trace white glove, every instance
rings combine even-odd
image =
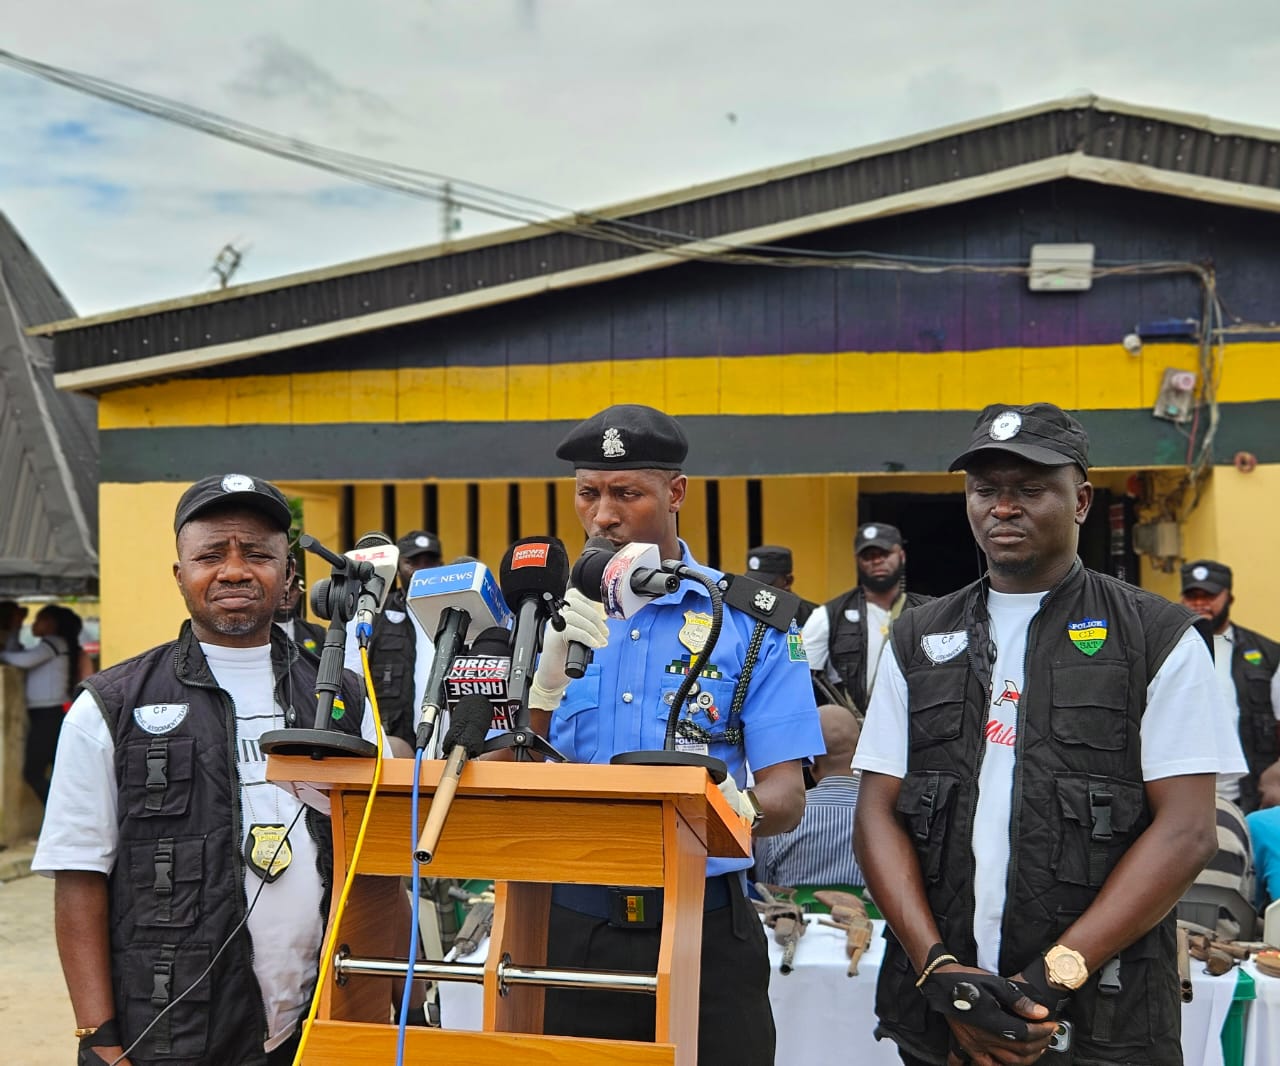
[[[542,650],[530,689],[530,705],[551,712],[558,707],[571,680],[564,671],[570,642],[578,642],[591,649],[604,647],[608,643],[609,632],[600,605],[593,602],[575,588],[569,587],[561,614],[566,624],[563,630],[558,632],[549,620],[544,629]]]
[[[745,821],[754,826],[757,821],[757,809],[748,797],[745,791],[739,789],[731,773],[719,783],[718,787],[732,809]]]

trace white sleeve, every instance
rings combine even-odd
[[[1141,724],[1142,772],[1145,781],[1192,774],[1243,774],[1248,772],[1231,712],[1221,699],[1211,655],[1196,629],[1188,629],[1147,686],[1147,705]]]
[[[821,671],[827,666],[830,623],[825,605],[820,605],[813,611],[803,627],[801,634],[805,652],[810,670]]]
[[[856,752],[851,764],[853,768],[903,778],[908,767],[908,689],[891,643],[886,642],[880,656],[876,682],[865,718]]]
[[[114,743],[106,723],[93,697],[84,691],[76,699],[62,722],[46,811],[31,869],[46,874],[61,870],[81,870],[109,874],[114,867],[118,845],[117,805],[118,793],[114,762]]]
[[[56,658],[59,652],[48,640],[41,640],[39,644],[30,647],[17,650],[6,650],[0,653],[0,662],[21,669],[28,670]]]
[[[1274,714],[1279,722],[1280,720],[1280,667],[1276,671],[1273,675],[1270,688],[1271,701]]]

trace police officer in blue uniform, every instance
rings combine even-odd
[[[572,591],[565,634],[549,629],[531,691],[532,724],[573,761],[607,763],[616,752],[662,748],[672,700],[694,656],[703,650],[711,628],[712,605],[705,588],[686,579],[674,593],[648,603],[625,621],[608,620],[606,635]],[[731,774],[720,787],[734,808],[753,821],[755,835],[779,834],[796,826],[805,810],[802,761],[825,750],[799,633],[761,625],[749,612],[725,607],[722,631],[698,680],[697,694],[682,711],[677,737],[680,748],[709,754],[726,762]],[[679,559],[718,580],[720,573],[696,563],[677,534],[677,515],[686,498],[687,480],[681,469],[689,444],[674,418],[647,406],[617,404],[575,426],[556,452],[575,467],[577,512],[588,536],[603,536],[619,547],[629,543],[656,543],[663,559]],[[752,860],[708,859],[701,965],[698,1062],[703,1066],[772,1064],[776,1034],[768,996],[769,969],[766,939],[745,892],[745,872]],[[556,886],[552,898],[548,965],[654,972],[658,956],[660,891],[641,908],[627,907],[609,886]],[[655,1002],[625,993],[551,990],[546,997],[544,1032],[653,1041]],[[599,645],[585,677],[571,683],[563,671],[568,635]],[[749,651],[753,636],[762,637],[756,656]],[[755,783],[746,789],[748,764]]]

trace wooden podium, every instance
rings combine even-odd
[[[736,857],[750,855],[750,831],[701,768],[470,761],[466,766],[434,858],[422,873],[435,877],[494,878],[497,899],[485,974],[482,1032],[409,1027],[405,1047],[405,1063],[465,1062],[470,1066],[609,1063],[613,1066],[695,1066],[701,934],[706,855]],[[542,1035],[544,987],[503,985],[500,965],[505,959],[521,967],[545,967],[551,886],[556,883],[663,886],[664,914],[656,979],[655,1043]],[[335,857],[334,908],[347,878],[355,878],[334,946],[347,945],[352,956],[405,959],[401,878],[410,875],[414,842],[410,841],[413,759],[386,759],[358,867],[351,869],[352,854],[373,775],[373,760],[272,755],[267,766],[268,780],[316,783],[330,789]],[[397,1026],[388,1023],[391,986],[388,977],[352,975],[340,986],[331,974],[320,990],[320,1002],[304,1058],[305,1066],[348,1066],[357,1062],[390,1066],[395,1062]],[[422,763],[420,825],[445,763],[439,760]]]

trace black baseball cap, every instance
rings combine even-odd
[[[1181,568],[1182,591],[1203,590],[1215,596],[1222,592],[1231,590],[1233,577],[1231,569],[1227,565],[1208,559],[1186,563]]]
[[[650,469],[681,470],[688,451],[688,441],[682,429],[672,416],[646,405],[622,404],[609,407],[585,420],[572,429],[555,451],[557,457],[571,462],[575,469],[611,470]]]
[[[793,572],[793,561],[792,552],[786,547],[770,545],[762,545],[749,550],[747,561],[747,574],[787,575]]]
[[[431,555],[437,557],[442,557],[442,547],[440,539],[435,533],[422,530],[413,530],[401,536],[396,543],[401,557],[411,557],[419,555]]]
[[[210,510],[231,507],[242,507],[257,511],[270,521],[276,528],[287,533],[291,528],[293,516],[285,496],[273,483],[245,474],[232,473],[207,477],[193,484],[183,494],[175,510],[174,529],[176,533],[191,520]]]
[[[904,541],[898,528],[890,524],[879,522],[872,522],[860,526],[854,538],[855,555],[868,548],[875,547],[887,551],[904,545]]]
[[[1042,466],[1061,466],[1073,464],[1088,473],[1088,435],[1079,421],[1061,408],[1049,403],[1034,403],[1026,405],[995,404],[985,407],[976,421],[967,450],[950,464],[949,471],[964,470],[976,459],[987,453],[1010,453]]]

